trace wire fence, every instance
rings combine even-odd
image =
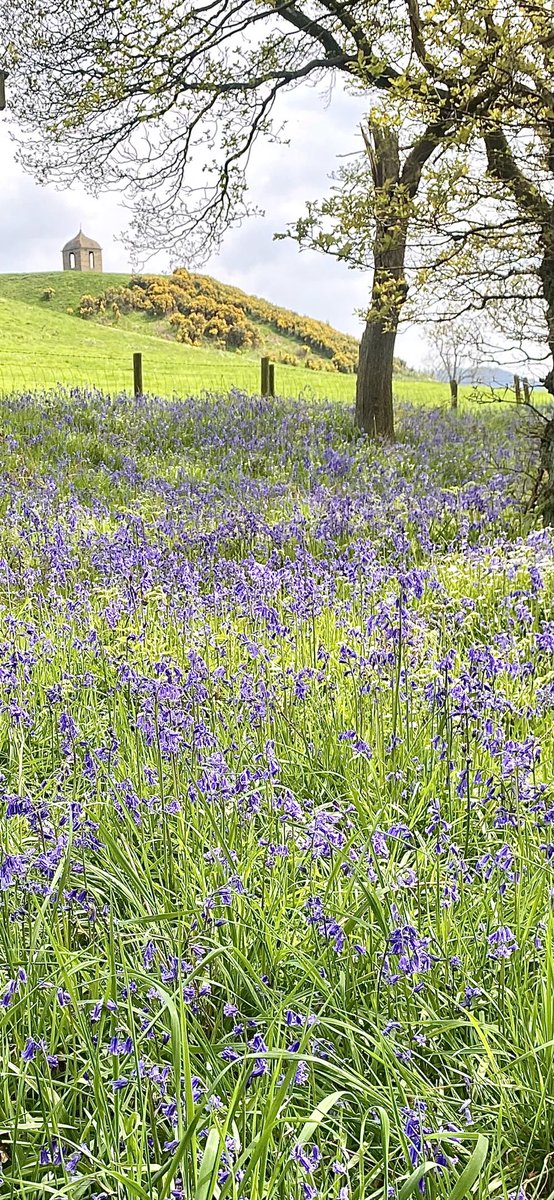
[[[58,350],[49,345],[45,354],[21,344],[6,351],[0,343],[0,391],[3,395],[52,389],[59,386],[95,388],[111,394],[134,391],[133,351],[117,357],[98,355],[95,346],[92,353],[87,351],[86,345],[69,348],[61,343]],[[153,348],[142,352],[142,390],[148,394],[185,397],[205,392],[226,394],[234,388],[252,395],[261,393],[260,361],[227,354],[217,359],[186,353],[180,361],[167,361],[170,356]],[[276,363],[274,367],[275,394],[289,397],[305,397],[336,400],[352,403],[355,395],[355,376],[307,369]]]
[[[132,394],[135,389],[132,351],[116,360],[87,354],[85,346],[79,351],[60,345],[59,354],[40,355],[23,347],[15,354],[5,355],[0,344],[0,395],[53,390],[60,387],[98,390],[110,395]],[[168,363],[153,349],[142,353],[142,390],[145,394],[180,398],[207,393],[226,395],[235,389],[250,395],[262,394],[260,362],[227,355],[216,361],[188,354],[182,363]],[[354,375],[318,371],[276,363],[274,367],[274,388],[276,396],[337,401],[354,404],[356,380]],[[406,377],[393,380],[395,400],[422,404],[443,405],[449,403],[449,383]],[[461,398],[470,399],[471,388],[460,388]]]

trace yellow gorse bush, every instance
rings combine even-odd
[[[205,342],[227,349],[246,350],[265,344],[277,335],[296,342],[289,350],[271,346],[272,357],[275,361],[292,365],[302,365],[312,370],[352,373],[357,369],[358,344],[355,338],[337,331],[327,324],[295,313],[248,294],[230,285],[220,283],[208,276],[191,273],[186,268],[177,268],[171,276],[133,276],[127,287],[108,287],[99,296],[83,295],[79,307],[79,316],[88,319],[100,317],[110,320],[118,319],[119,314],[137,312],[167,321],[171,332],[177,341],[191,345],[199,345]]]

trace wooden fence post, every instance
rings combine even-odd
[[[135,397],[143,395],[143,383],[142,360],[142,354],[139,352],[133,355],[133,367],[134,389],[134,393]]]
[[[266,398],[269,394],[269,375],[270,361],[269,357],[265,356],[261,358],[261,395]]]
[[[531,398],[530,387],[528,379],[529,378],[523,377],[522,380],[523,391],[525,403],[529,404]]]
[[[521,404],[521,383],[519,375],[514,375],[514,381],[515,399],[517,404]]]
[[[268,395],[273,398],[275,397],[275,364],[271,363],[269,365],[268,392]]]

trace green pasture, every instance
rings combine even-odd
[[[228,392],[232,387],[253,394],[259,390],[259,354],[185,346],[160,335],[157,323],[134,314],[122,319],[118,327],[89,321],[68,313],[67,308],[77,308],[82,293],[97,294],[109,285],[118,286],[128,281],[129,275],[73,275],[61,272],[29,275],[0,275],[0,393],[58,386],[95,386],[112,393],[132,387],[132,358],[135,351],[143,353],[145,390],[163,395],[194,394],[203,391]],[[306,396],[352,402],[355,394],[355,376],[276,364],[277,393],[289,397]],[[419,402],[448,403],[448,385],[409,377],[395,380],[396,398]],[[48,288],[55,289],[51,300],[41,299]]]

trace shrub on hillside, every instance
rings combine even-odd
[[[344,373],[356,372],[359,345],[354,338],[336,331],[329,325],[289,311],[204,275],[192,274],[185,268],[177,268],[171,276],[132,276],[127,287],[117,288],[109,287],[99,297],[83,296],[78,310],[83,318],[112,313],[116,320],[119,313],[141,312],[156,318],[168,319],[177,340],[186,344],[197,345],[204,341],[226,349],[250,349],[261,343],[260,324],[292,340],[297,350],[284,358],[277,352],[273,357],[297,365],[300,360],[308,369],[337,371]]]
[[[100,311],[97,300],[93,295],[86,294],[81,297],[79,304],[79,315],[85,319],[89,319],[96,315]]]

